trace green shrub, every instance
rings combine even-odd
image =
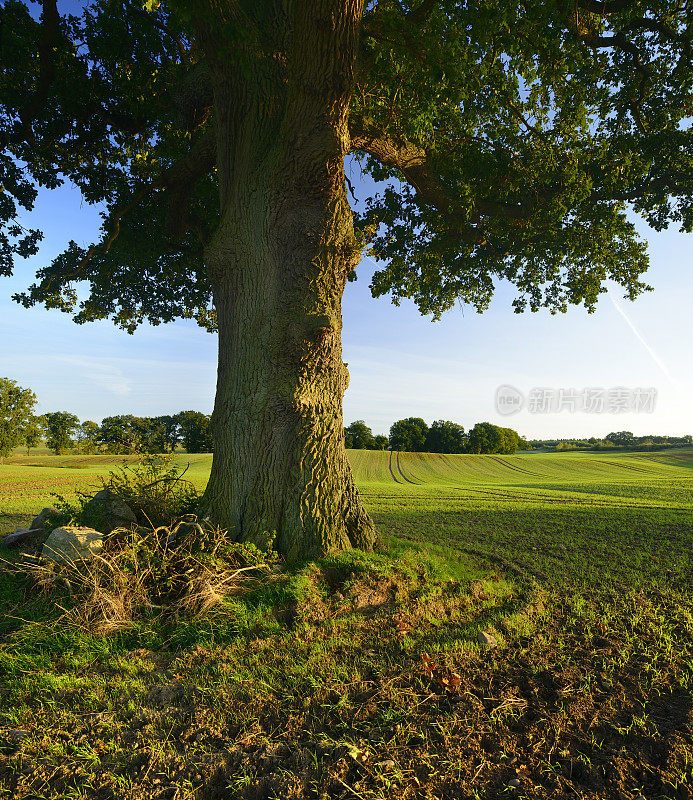
[[[173,461],[172,455],[145,455],[141,461],[132,464],[126,463],[103,479],[100,489],[105,489],[121,499],[131,508],[140,522],[152,528],[170,524],[174,521],[196,512],[200,498],[195,486],[184,478],[185,470],[181,471]],[[55,506],[62,516],[77,524],[93,526],[93,509],[86,508],[94,495],[90,493],[78,493],[76,501],[68,501],[63,495],[55,494]]]

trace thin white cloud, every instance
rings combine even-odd
[[[132,394],[132,387],[131,382],[120,367],[95,358],[60,355],[55,357],[55,359],[69,365],[73,370],[79,370],[80,378],[89,380],[98,387],[117,396],[126,396]]]

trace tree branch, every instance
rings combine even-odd
[[[55,67],[53,57],[53,52],[58,42],[60,34],[60,16],[58,12],[56,0],[43,0],[43,7],[40,36],[38,44],[39,62],[39,74],[35,93],[26,106],[19,114],[21,124],[29,141],[33,140],[33,134],[31,130],[31,124],[45,103],[55,76]]]
[[[668,195],[676,196],[689,195],[693,190],[693,176],[685,176],[666,175],[643,182],[638,185],[622,191],[609,193],[608,197],[596,192],[592,193],[592,199],[596,201],[601,200],[632,201],[644,198],[653,192],[665,190]]]
[[[188,218],[189,202],[197,182],[211,171],[216,162],[216,142],[214,126],[210,125],[188,153],[165,170],[158,178],[142,187],[133,197],[129,203],[113,214],[114,228],[103,245],[92,245],[78,267],[77,273],[84,268],[98,250],[106,254],[120,233],[120,223],[124,216],[155,190],[164,188],[169,194],[169,204],[166,225],[169,234],[174,237],[181,237],[187,229],[191,228]],[[202,233],[195,227],[195,231],[204,245]]]
[[[406,20],[411,23],[418,25],[426,21],[440,0],[423,0],[419,6],[408,14],[405,15]]]
[[[190,51],[186,49],[180,37],[167,25],[156,17],[156,12],[148,11],[142,8],[141,0],[138,0],[137,5],[128,5],[128,11],[132,11],[138,17],[145,20],[150,24],[168,36],[176,47],[180,59],[180,63],[184,64],[189,63],[190,57]]]
[[[164,185],[169,193],[169,205],[167,219],[167,227],[169,234],[175,237],[180,237],[189,226],[188,213],[189,203],[196,184],[202,178],[209,173],[216,164],[217,149],[216,144],[215,125],[209,124],[203,134],[183,159],[178,161],[163,174]]]
[[[590,34],[582,34],[578,36],[590,47],[596,49],[610,48],[615,47],[629,54],[632,58],[636,69],[649,76],[651,69],[648,64],[644,63],[640,52],[633,42],[630,41],[624,36],[622,31],[618,31],[611,36],[597,36]]]
[[[637,0],[606,0],[602,2],[599,0],[575,0],[578,7],[598,15],[606,15],[619,12],[635,5]]]
[[[410,185],[415,189],[418,196],[449,218],[462,240],[471,244],[480,244],[484,239],[483,230],[470,224],[466,217],[456,213],[442,183],[430,173],[425,151],[417,145],[404,141],[399,141],[381,134],[368,133],[364,130],[356,130],[352,124],[351,137],[352,150],[364,152],[373,157],[385,165],[399,170]]]
[[[375,158],[383,164],[396,169],[402,173],[405,179],[416,191],[418,196],[447,216],[458,227],[461,238],[471,243],[481,243],[485,237],[482,229],[478,226],[470,224],[468,217],[460,213],[455,206],[455,201],[438,176],[434,173],[424,148],[410,142],[385,135],[378,131],[371,131],[357,121],[352,120],[351,129],[352,150],[363,152]],[[479,215],[516,220],[525,220],[532,216],[539,203],[531,202],[516,205],[487,198],[475,198],[473,202],[475,210]],[[551,192],[543,192],[542,197],[549,197]]]

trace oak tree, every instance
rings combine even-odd
[[[391,427],[389,434],[389,441],[390,449],[412,452],[423,452],[426,448],[426,443],[429,429],[426,423],[422,418],[412,417],[396,421]]]
[[[107,452],[115,454],[132,454],[144,452],[143,441],[144,426],[141,418],[128,414],[123,415],[114,415],[103,418],[99,430],[97,440],[98,444],[106,447]]]
[[[345,428],[345,444],[348,449],[376,449],[374,437],[371,428],[362,420],[356,420]]]
[[[100,427],[97,423],[91,420],[86,420],[77,427],[76,440],[79,448],[79,452],[83,454],[93,454],[97,452],[98,445],[99,441]]]
[[[42,427],[45,433],[46,444],[49,449],[53,450],[56,455],[61,455],[66,450],[72,448],[74,443],[72,437],[74,433],[78,430],[80,423],[78,417],[70,412],[60,411],[45,413],[40,419]]]
[[[31,389],[22,387],[14,380],[3,377],[0,381],[0,459],[10,456],[13,449],[19,445],[24,440],[25,434],[33,425],[34,417],[33,410],[37,402],[36,396]]]
[[[468,452],[474,454],[491,454],[504,452],[506,448],[507,439],[504,435],[503,429],[488,422],[477,423],[469,432],[468,437]]]
[[[428,431],[426,441],[425,448],[427,452],[443,453],[448,454],[457,454],[465,452],[467,444],[467,440],[463,426],[455,422],[444,420],[436,420],[431,425]]]
[[[190,454],[199,453],[207,453],[212,452],[213,446],[212,438],[210,428],[210,417],[204,413],[191,410],[187,411],[181,412],[175,417],[178,421],[182,444],[186,452]]]
[[[693,224],[691,124],[691,5],[671,0],[149,0],[97,0],[80,14],[60,13],[55,0],[43,0],[40,20],[19,0],[3,3],[0,90],[1,198],[0,273],[10,273],[13,258],[35,252],[40,235],[17,224],[20,210],[31,206],[37,189],[72,180],[88,200],[106,206],[101,239],[86,249],[72,241],[18,300],[71,312],[79,323],[109,317],[129,331],[145,320],[155,324],[183,316],[219,332],[219,369],[214,415],[214,462],[204,501],[210,516],[244,540],[264,542],[274,531],[278,548],[290,558],[374,543],[377,534],[356,490],[346,458],[341,408],[349,376],[341,354],[341,297],[365,248],[382,264],[372,281],[373,294],[412,299],[424,313],[436,316],[459,302],[483,311],[501,279],[517,286],[516,308],[564,310],[572,303],[593,309],[607,278],[621,285],[630,299],[642,292],[648,253],[626,211],[638,212],[656,230],[673,223],[689,232]],[[380,186],[355,218],[350,207],[344,161],[349,157]],[[86,297],[74,291],[78,282],[89,289]]]
[[[23,443],[26,449],[27,458],[28,456],[29,458],[31,449],[38,447],[41,441],[41,435],[42,431],[40,418],[32,414],[23,430],[22,435]]]
[[[143,438],[145,445],[146,452],[153,454],[160,454],[173,453],[181,440],[181,435],[179,419],[177,415],[164,415],[156,417],[144,419],[145,427],[145,434]]]

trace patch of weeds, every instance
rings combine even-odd
[[[151,621],[154,617],[163,625],[174,625],[182,620],[185,624],[215,626],[234,616],[229,599],[250,588],[258,577],[269,570],[272,562],[253,545],[229,542],[221,530],[205,531],[195,523],[183,521],[170,527],[162,526],[150,532],[120,532],[109,539],[104,553],[90,562],[68,567],[53,567],[38,578],[50,582],[58,575],[68,582],[72,592],[73,604],[66,614],[64,621],[98,633],[105,633],[127,627],[139,621]]]
[[[199,495],[194,485],[184,478],[186,470],[181,470],[172,455],[145,455],[139,462],[126,463],[117,469],[110,471],[107,477],[102,478],[100,488],[123,501],[134,513],[140,523],[152,527],[171,524],[175,520],[195,512],[199,503]],[[92,493],[77,492],[76,500],[71,501],[56,493],[54,503],[62,518],[68,518],[76,524],[99,528],[104,510],[94,506]]]

